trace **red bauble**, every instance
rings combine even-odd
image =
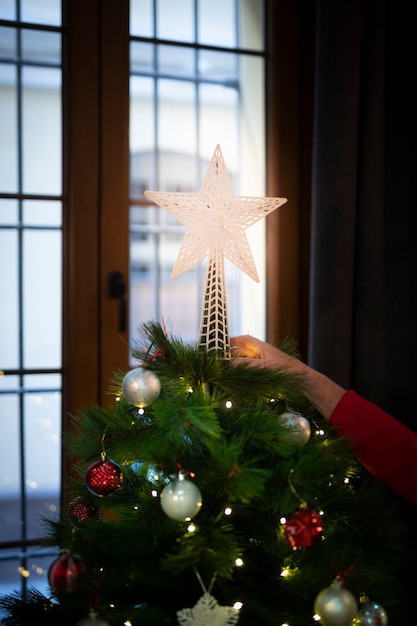
[[[55,561],[53,561],[48,571],[48,581],[52,589],[58,593],[71,593],[76,587],[81,577],[85,574],[86,569],[82,560],[78,557],[73,555],[67,551],[59,556]]]
[[[86,476],[86,484],[91,493],[98,496],[112,495],[122,484],[122,473],[118,465],[111,461],[105,460],[103,461],[95,462],[87,469]]]
[[[82,522],[88,519],[99,521],[101,518],[101,512],[99,508],[89,503],[83,498],[79,496],[70,502],[68,506],[68,517],[70,522],[73,526],[77,526],[79,522]]]
[[[302,508],[295,512],[291,518],[287,520],[284,526],[284,534],[287,541],[294,550],[310,548],[318,542],[322,535],[323,526],[321,516],[316,511]]]

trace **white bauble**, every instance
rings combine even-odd
[[[159,378],[154,372],[139,367],[131,370],[124,376],[122,383],[122,388],[123,394],[127,401],[140,408],[146,407],[158,398],[161,390]]]
[[[350,626],[354,617],[356,616],[358,609],[356,598],[349,590],[341,586],[340,581],[335,581],[332,585],[322,590],[316,597],[314,605],[314,611],[320,618],[320,623],[324,626]]]
[[[309,421],[299,413],[291,411],[287,411],[279,415],[279,421],[285,428],[283,439],[288,445],[296,447],[302,447],[309,441],[311,434],[311,427]]]
[[[160,497],[161,506],[166,515],[172,519],[182,521],[190,519],[198,513],[202,505],[202,498],[201,493],[197,486],[192,481],[181,478],[166,485],[163,490]]]

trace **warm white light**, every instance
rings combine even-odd
[[[232,403],[229,399],[225,404],[226,408],[230,408],[232,407]]]
[[[228,516],[232,514],[232,508],[230,507],[226,507],[224,511],[224,513],[227,517]]]
[[[285,578],[285,577],[289,576],[290,572],[288,568],[286,568],[282,570],[280,575]]]
[[[191,523],[187,528],[188,531],[190,532],[194,532],[196,531],[196,527],[195,525]]]
[[[152,496],[154,497],[158,497],[158,492],[156,490],[152,490],[151,493]]]
[[[316,614],[313,615],[313,620],[318,622],[319,620],[320,622],[321,617],[320,615]]]
[[[349,484],[350,480],[348,477],[345,477],[344,482],[345,484]]]
[[[239,567],[243,566],[244,563],[242,559],[241,558],[237,558],[235,561],[235,565]]]
[[[128,620],[124,622],[124,626],[132,626],[132,622],[131,622]]]
[[[282,525],[286,524],[286,520],[287,521],[285,517],[282,517],[280,518],[280,522]]]
[[[241,601],[237,601],[233,604],[233,608],[236,610],[241,610],[242,606],[243,608],[243,603]]]
[[[143,408],[139,408],[138,411],[138,415],[142,415],[144,414],[144,410]]]

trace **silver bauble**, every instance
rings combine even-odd
[[[317,595],[314,605],[314,611],[320,618],[320,623],[324,626],[350,626],[353,619],[357,613],[358,607],[355,596],[347,589],[341,586],[340,583],[333,583],[331,586],[324,589]]]
[[[302,447],[309,441],[311,434],[311,427],[309,421],[299,413],[290,411],[287,411],[279,415],[279,421],[285,428],[285,430],[282,437],[285,443],[294,447]]]
[[[166,515],[172,519],[182,521],[190,519],[198,513],[202,505],[202,498],[201,493],[197,486],[192,481],[181,478],[166,485],[163,490],[160,497],[161,506]]]
[[[124,376],[122,383],[122,388],[123,394],[127,401],[140,408],[146,407],[157,399],[160,393],[160,382],[158,376],[153,372],[139,367],[131,370]]]
[[[367,601],[362,604],[360,609],[350,625],[355,626],[388,626],[388,617],[386,612],[382,606],[372,601]]]

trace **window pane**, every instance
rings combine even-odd
[[[207,44],[225,47],[237,47],[236,25],[235,0],[198,0],[198,43]]]
[[[0,381],[0,480],[0,526],[5,540],[20,537],[20,530],[19,526],[20,516],[19,508],[15,503],[19,499],[20,487],[20,462],[18,453],[19,447],[19,414],[18,395],[14,393],[6,393],[13,387],[13,383],[10,379],[16,377],[6,376],[1,376]],[[10,508],[6,505],[10,504]]]
[[[194,30],[194,0],[156,0],[157,6],[157,37],[161,39],[165,39],[188,42],[195,41]]]
[[[48,25],[57,26],[61,24],[61,0],[42,0],[42,2],[35,2],[32,0],[20,0],[21,10],[21,17],[22,21]]]
[[[176,46],[169,46],[161,45],[157,47],[157,69],[160,75],[170,75],[180,77],[195,77],[195,50]]]
[[[23,99],[23,185],[25,193],[52,194],[60,195],[62,186],[62,170],[61,159],[62,149],[61,126],[61,70],[52,68],[23,67],[23,82],[24,86]]]
[[[130,168],[131,172],[130,179],[131,196],[135,198],[143,196],[145,190],[155,188],[155,162],[154,155],[155,129],[155,84],[153,79],[136,77],[132,77],[130,84],[130,145],[131,157]]]
[[[17,191],[18,185],[17,152],[17,98],[16,93],[17,76],[15,67],[0,63],[0,165],[0,191],[12,193]]]
[[[22,221],[25,226],[38,226],[61,227],[62,223],[62,203],[60,202],[50,201],[32,200],[23,202],[23,216]]]
[[[61,232],[29,230],[24,233],[23,264],[24,282],[23,286],[24,298],[23,313],[24,327],[24,367],[48,368],[60,367],[61,361],[61,253]]]
[[[22,41],[22,56],[25,61],[54,63],[59,64],[61,57],[61,34],[52,32],[40,31],[29,29],[21,31]]]
[[[213,136],[221,146],[230,176],[233,180],[233,173],[238,171],[240,161],[239,156],[239,129],[240,111],[237,91],[220,85],[212,84],[202,84],[199,91],[199,114],[200,128],[199,143],[205,152],[201,155],[209,164],[214,150]],[[235,193],[239,192],[235,183]]]
[[[130,0],[130,31],[131,35],[135,36],[154,37],[153,3],[153,0]]]
[[[46,392],[38,391],[31,393],[25,393],[24,400],[25,426],[24,431],[26,469],[25,486],[28,506],[27,521],[27,535],[33,537],[39,537],[44,534],[41,518],[46,517],[51,518],[58,511],[61,474],[60,468],[61,454],[60,442],[61,414],[61,394],[57,392]]]
[[[2,293],[0,315],[0,370],[17,368],[19,365],[19,346],[18,341],[19,335],[18,331],[19,325],[19,292],[18,288],[19,284],[18,245],[18,236],[16,230],[6,230],[0,230],[0,293]]]
[[[199,76],[201,80],[210,81],[214,81],[222,83],[228,83],[229,87],[233,86],[236,90],[239,86],[238,63],[239,56],[237,54],[224,52],[201,50],[198,57],[198,64]]]
[[[252,0],[237,0],[238,6],[238,39],[239,47],[259,51],[263,51],[265,46],[264,39],[264,20],[265,2],[261,0],[256,1]]]
[[[16,200],[10,199],[0,199],[0,226],[11,225],[17,225],[18,219],[18,205]]]
[[[196,91],[193,84],[179,80],[160,80],[158,83],[158,139],[157,146],[160,151],[172,152],[186,154],[195,154],[197,145],[196,134]]]
[[[2,0],[0,3],[0,19],[11,20],[15,20],[16,18],[15,7],[15,0]]]
[[[4,59],[17,59],[16,36],[17,32],[15,28],[7,27],[0,27],[0,57]]]
[[[133,41],[130,45],[130,64],[132,73],[153,74],[155,66],[155,62],[154,58],[155,54],[155,45],[153,44]]]

